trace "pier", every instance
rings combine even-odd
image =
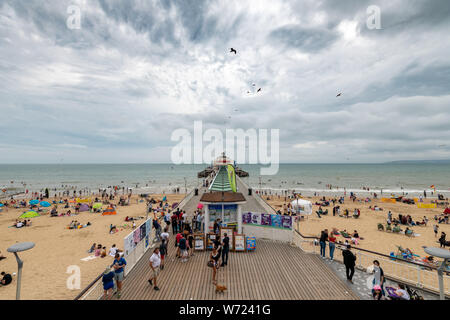
[[[256,241],[256,252],[230,252],[228,265],[218,270],[218,283],[227,287],[225,293],[215,293],[215,287],[212,283],[212,270],[207,265],[211,251],[196,251],[185,264],[175,258],[176,249],[174,245],[175,237],[171,236],[168,246],[168,254],[165,260],[165,266],[158,277],[158,285],[161,291],[155,291],[148,282],[151,272],[148,262],[153,250],[149,249],[124,280],[121,300],[210,300],[214,299],[225,300],[261,300],[265,299],[286,300],[352,300],[359,299],[358,295],[328,267],[324,261],[316,255],[304,252],[299,247],[286,243],[261,239]],[[238,191],[245,195],[246,201],[243,205],[243,211],[268,212],[256,195],[248,195],[248,188],[241,179],[237,179]],[[205,188],[201,188],[198,195],[191,198],[182,208],[188,215],[192,215],[196,208],[200,198],[204,192],[208,192]]]

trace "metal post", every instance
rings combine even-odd
[[[422,287],[421,282],[421,267],[419,266],[417,266],[418,275],[417,276],[417,283],[418,287]]]
[[[22,272],[23,262],[19,257],[15,251],[14,254],[16,258],[18,265],[18,272],[17,285],[16,296],[16,300],[20,300],[20,294],[21,282],[21,278]]]
[[[441,265],[438,269],[437,272],[438,272],[439,286],[440,296],[440,300],[445,300],[444,288],[443,277],[443,272],[446,267],[446,262],[447,264],[448,259],[444,259],[444,260]]]

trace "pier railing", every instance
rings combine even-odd
[[[102,299],[104,291],[103,289],[102,280],[103,273],[101,273],[85,288],[73,299],[76,300],[98,300]],[[127,262],[127,266],[125,271],[125,275],[128,274],[131,270],[142,257],[149,248],[154,247],[151,245],[145,248],[145,238],[137,245],[132,257],[126,257]],[[179,204],[178,207],[182,208],[194,195],[194,189],[186,195]],[[155,240],[155,232],[151,232],[149,235],[149,243],[153,244]],[[160,223],[162,219],[161,217]]]
[[[384,272],[386,279],[406,284],[434,294],[439,294],[439,285],[438,281],[437,267],[425,265],[412,261],[396,258],[380,253],[373,251],[352,246],[351,249],[357,258],[355,267],[363,272],[367,272],[367,267],[373,264],[373,260],[378,260]],[[305,236],[300,233],[299,230],[295,230],[293,240],[294,244],[302,249],[303,251],[320,255],[320,251],[319,238],[312,236]],[[342,251],[345,249],[345,245],[337,243],[334,255],[334,260],[343,263]],[[447,296],[450,296],[450,276],[444,274],[444,291]],[[328,257],[329,250],[329,246],[327,241],[326,252]]]
[[[127,266],[125,267],[124,276],[126,276],[133,268],[142,257],[149,249],[154,247],[155,237],[156,233],[151,231],[148,235],[148,245],[146,245],[146,240],[145,238],[138,242],[135,247],[128,255],[124,256],[127,262]],[[98,276],[84,289],[77,296],[74,300],[100,300],[102,297],[104,292],[102,283],[102,279],[103,273]],[[140,225],[134,230],[139,230],[141,225],[146,223],[146,221]],[[123,239],[125,239],[130,235],[128,235]]]

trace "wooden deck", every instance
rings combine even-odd
[[[124,280],[121,300],[252,300],[321,300],[325,299],[342,300],[353,300],[358,299],[357,295],[329,269],[323,261],[317,256],[305,253],[301,249],[283,243],[264,240],[257,240],[256,252],[230,252],[228,266],[218,269],[218,283],[227,285],[228,290],[224,293],[215,294],[215,287],[212,283],[212,269],[206,266],[211,251],[197,252],[185,264],[175,258],[174,240],[172,236],[169,243],[169,254],[166,258],[165,267],[161,272],[158,278],[158,285],[161,291],[155,291],[147,281],[151,273],[148,261],[153,249],[148,251]]]

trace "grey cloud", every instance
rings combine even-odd
[[[271,32],[270,37],[272,40],[279,41],[289,47],[297,48],[303,51],[312,53],[317,52],[333,44],[333,42],[337,40],[338,36],[336,32],[325,29],[306,28],[296,25],[292,25],[279,28]]]

